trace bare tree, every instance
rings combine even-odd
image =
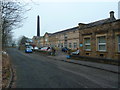
[[[28,38],[24,36],[21,36],[18,41],[18,45],[20,45],[25,44],[25,43]]]
[[[26,11],[24,7],[26,6],[26,5],[22,3],[17,0],[13,2],[14,1],[7,0],[4,0],[0,1],[1,2],[1,6],[2,18],[2,44],[4,48],[8,43],[9,39],[11,39],[10,36],[12,37],[11,32],[13,29],[21,27],[22,25],[21,21],[26,18],[24,17],[23,16],[24,12]]]

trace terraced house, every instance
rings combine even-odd
[[[46,34],[42,37],[42,41],[41,38],[38,41],[40,40],[39,44],[36,45],[41,46],[51,46],[60,48],[65,47],[67,47],[74,50],[78,48],[80,49],[80,55],[82,56],[86,56],[102,58],[115,59],[120,59],[120,19],[115,20],[117,19],[114,17],[114,13],[112,10],[110,13],[110,17],[106,19],[101,20],[86,24],[82,23],[79,23],[78,26],[64,30],[58,32],[52,33],[44,33]]]

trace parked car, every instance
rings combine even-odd
[[[44,47],[39,50],[45,51],[49,51],[50,49],[50,47]]]
[[[62,50],[64,52],[70,51],[70,49],[66,47],[63,47]]]
[[[33,50],[33,46],[29,45],[25,47],[28,48],[29,48]]]
[[[71,52],[71,55],[79,55],[80,51],[78,50],[74,52]]]
[[[35,50],[36,50],[40,49],[37,47],[32,48]]]
[[[32,53],[33,52],[31,48],[26,48],[25,51],[27,53]]]

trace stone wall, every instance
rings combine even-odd
[[[92,27],[86,28],[81,29],[83,28],[81,26],[80,29],[80,44],[84,45],[81,47],[80,48],[81,53],[79,54],[82,56],[98,57],[102,58],[115,59],[120,59],[120,52],[118,52],[118,43],[117,36],[120,35],[120,20],[116,20],[116,21],[109,23],[104,24]],[[105,36],[106,40],[106,51],[99,51],[98,48],[98,41],[97,41],[98,39],[96,38],[101,36]],[[85,47],[84,42],[84,38],[88,36],[89,37],[90,37],[91,50],[87,51],[86,51],[84,47]]]

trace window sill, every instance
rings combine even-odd
[[[120,54],[120,52],[116,52],[116,54]]]
[[[93,52],[90,50],[83,50],[86,52]]]
[[[107,51],[96,51],[98,52],[107,53]]]

